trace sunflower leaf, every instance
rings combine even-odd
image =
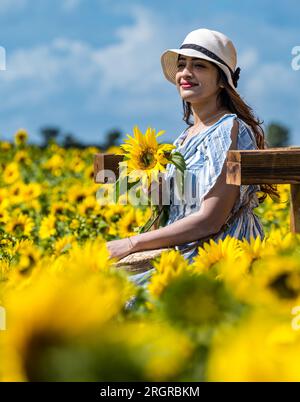
[[[162,214],[164,208],[163,208],[159,211],[158,207],[156,206],[155,205],[152,209],[152,214],[151,216],[145,224],[140,228],[139,233],[143,233],[149,231],[149,230],[156,221],[158,219],[159,219]]]
[[[141,180],[139,179],[134,182],[128,182],[128,190],[129,190],[134,186]]]
[[[171,154],[169,160],[176,166],[174,167],[178,168],[183,174],[186,168],[186,165],[185,160],[183,156],[180,152],[173,152],[175,153]]]

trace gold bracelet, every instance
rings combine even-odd
[[[129,236],[128,239],[131,245],[132,249],[134,248],[132,241]]]

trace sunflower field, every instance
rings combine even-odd
[[[152,262],[156,269],[146,288],[138,287],[128,280],[130,273],[115,267],[106,246],[106,241],[131,236],[150,218],[150,207],[133,208],[130,204],[99,205],[95,196],[101,184],[95,184],[93,178],[93,156],[102,151],[93,147],[84,149],[64,148],[53,142],[44,148],[28,144],[28,133],[20,129],[15,135],[13,143],[0,141],[0,381],[300,381],[300,367],[298,359],[300,349],[300,236],[289,232],[289,185],[279,185],[280,201],[276,202],[269,197],[253,211],[262,219],[266,237],[243,241],[228,237],[222,241],[205,243],[191,265],[176,251],[165,252]],[[132,309],[126,309],[126,304],[134,296],[137,301]],[[104,151],[112,154],[120,150],[118,146]]]

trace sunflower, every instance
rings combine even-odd
[[[75,236],[69,235],[58,239],[53,245],[54,252],[56,256],[57,256],[65,252],[71,248],[75,240],[74,237]]]
[[[28,216],[21,213],[19,215],[11,217],[10,221],[6,224],[5,228],[6,232],[7,232],[14,235],[19,235],[30,236],[31,233],[34,227],[34,223],[32,219]]]
[[[19,129],[15,134],[15,144],[18,145],[22,145],[26,143],[28,138],[28,134],[27,130],[23,129]]]
[[[42,167],[49,170],[56,171],[56,170],[61,168],[64,164],[64,160],[63,157],[58,154],[56,154],[42,164]]]
[[[262,240],[260,236],[258,236],[255,238],[251,236],[250,241],[244,238],[243,239],[239,244],[240,244],[240,248],[243,250],[245,255],[246,255],[253,260],[255,260],[261,257],[263,251],[266,243],[266,239]]]
[[[10,150],[12,145],[11,144],[10,142],[5,141],[1,142],[0,140],[0,148],[2,151],[6,151]]]
[[[218,262],[229,258],[233,259],[237,258],[241,251],[239,247],[239,240],[228,235],[223,239],[219,239],[217,243],[212,239],[204,243],[203,246],[198,248],[198,255],[194,259],[194,267],[196,271],[203,272],[207,271],[212,266]]]
[[[50,214],[57,217],[60,217],[67,213],[68,211],[73,212],[74,210],[74,209],[69,203],[61,201],[57,201],[59,202],[54,202],[51,206],[50,210]]]
[[[123,238],[136,234],[139,227],[143,225],[145,223],[145,219],[144,214],[140,209],[137,209],[131,208],[127,214],[120,219],[118,223],[120,236]]]
[[[143,381],[171,381],[178,376],[189,363],[195,351],[195,347],[192,341],[183,331],[178,328],[172,327],[168,322],[158,322],[154,320],[142,320],[135,322],[126,322],[121,326],[112,326],[106,338],[110,341],[104,343],[104,348],[110,349],[115,362],[118,355],[127,356],[127,367],[130,365],[132,357],[136,368],[137,356],[143,356],[143,366],[138,370],[138,374],[131,375],[131,378],[137,378]],[[106,375],[105,379],[114,378],[124,378],[124,374],[116,369],[114,365],[110,374]],[[121,345],[125,345],[125,352],[119,349]],[[136,372],[126,368],[126,372]],[[122,367],[122,364],[116,365]]]
[[[126,207],[123,205],[116,204],[112,204],[109,208],[104,208],[103,211],[103,216],[108,222],[112,221],[115,222],[119,220],[121,216],[122,216],[128,211],[128,207]]]
[[[7,223],[9,220],[10,216],[6,208],[0,204],[0,225],[4,223]]]
[[[150,293],[155,297],[159,297],[171,281],[173,279],[188,270],[188,263],[186,259],[176,250],[172,250],[169,252],[167,251],[163,252],[158,260],[153,260],[153,265],[156,269],[156,272],[152,276],[149,283],[148,288]]]
[[[144,136],[137,126],[134,127],[134,138],[127,134],[128,138],[125,140],[126,144],[119,145],[122,151],[116,154],[125,155],[125,160],[119,163],[123,167],[127,167],[128,180],[132,183],[141,177],[143,186],[148,186],[148,179],[156,181],[158,181],[158,172],[166,172],[165,165],[170,162],[166,157],[172,150],[176,148],[176,146],[171,144],[158,144],[156,138],[164,133],[166,130],[159,131],[156,135],[155,129],[147,128],[145,135]],[[120,169],[120,176],[124,178],[124,170]]]
[[[290,319],[281,321],[275,316],[258,310],[239,322],[238,325],[225,325],[218,330],[214,335],[206,369],[206,381],[212,381],[253,382],[295,381],[299,382],[300,378],[299,353],[300,353],[300,337],[298,333],[291,328]]]
[[[119,151],[120,153],[120,147],[118,146],[112,145],[114,146],[110,146],[107,150],[104,150],[103,152],[105,151],[105,153],[109,153],[118,154]]]
[[[253,263],[253,270],[248,290],[245,294],[250,304],[264,306],[271,310],[274,309],[275,311],[284,313],[289,312],[292,307],[300,304],[300,266],[298,256],[297,254],[293,255],[277,255],[266,257]]]
[[[285,230],[279,229],[275,229],[270,232],[267,237],[265,245],[261,252],[262,257],[266,256],[270,256],[280,254],[286,254],[294,251],[298,247],[300,246],[300,233],[294,233],[290,232],[285,234]]]
[[[28,155],[28,152],[26,150],[22,149],[23,150],[20,150],[15,154],[14,159],[15,162],[20,163],[25,165],[29,165],[33,162],[32,161]]]
[[[92,213],[94,213],[100,210],[100,206],[94,196],[87,196],[83,201],[82,203],[78,205],[78,210],[81,215],[86,215]]]
[[[72,342],[81,340],[82,344],[88,344],[91,334],[98,335],[105,324],[120,312],[125,302],[133,293],[133,284],[125,285],[120,275],[105,275],[98,272],[94,274],[90,271],[84,269],[89,262],[91,255],[79,249],[76,254],[81,265],[76,265],[76,260],[69,262],[73,265],[64,264],[65,270],[61,273],[53,274],[54,264],[45,263],[41,270],[36,271],[34,279],[25,286],[7,292],[5,300],[5,308],[10,318],[9,335],[1,339],[1,356],[0,379],[6,381],[23,381],[43,378],[42,369],[45,365],[45,359],[49,358],[52,348],[72,345]],[[64,358],[62,353],[58,355],[64,359],[57,364],[69,365],[68,357]],[[101,259],[98,252],[95,262],[101,265]],[[80,278],[76,274],[80,270]],[[67,271],[70,275],[63,275]]]
[[[45,239],[56,234],[56,228],[55,226],[56,220],[55,216],[51,215],[44,217],[42,220],[39,232],[39,235],[41,239]]]
[[[94,167],[95,166],[91,165],[87,167],[85,167],[84,172],[84,176],[88,181],[93,180],[94,176]]]
[[[10,162],[6,167],[3,173],[3,179],[6,184],[11,184],[17,181],[20,177],[19,167],[17,163],[15,162]]]
[[[23,191],[24,185],[21,181],[17,181],[9,187],[8,191],[9,201],[10,199],[10,204],[13,205],[22,203],[23,199]]]
[[[100,153],[100,148],[93,146],[89,146],[82,150],[80,148],[80,153],[83,159],[93,157],[94,154],[96,153]]]
[[[103,233],[109,235],[114,236],[118,236],[119,230],[118,224],[114,222],[112,222],[105,228],[104,229]]]
[[[79,228],[80,226],[80,221],[77,219],[72,219],[72,220],[69,226],[70,228],[75,230]]]
[[[9,199],[8,192],[7,188],[0,188],[0,206],[5,207],[7,207],[8,206],[10,202]]]
[[[39,260],[41,256],[41,251],[34,245],[32,240],[26,239],[25,240],[17,241],[13,251],[14,255],[18,254],[18,257],[17,270],[22,274],[30,272],[30,271],[35,265]]]
[[[23,202],[28,202],[38,197],[39,197],[42,192],[42,188],[40,184],[38,183],[30,182],[32,183],[26,184],[22,187],[22,194]]]
[[[77,173],[79,173],[84,170],[85,166],[85,164],[83,160],[78,156],[77,156],[71,161],[70,168],[71,170]]]
[[[11,266],[9,262],[10,261],[0,260],[0,282],[7,280],[9,274],[11,270]],[[1,299],[0,301],[1,303]]]
[[[89,191],[87,188],[83,188],[82,185],[73,185],[68,191],[68,199],[70,203],[75,204],[80,203],[89,195]]]

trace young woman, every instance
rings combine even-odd
[[[198,29],[189,33],[179,49],[169,49],[162,54],[161,61],[165,77],[176,86],[183,101],[184,119],[188,126],[173,143],[184,156],[188,172],[196,178],[197,202],[171,203],[168,222],[164,227],[121,240],[109,241],[107,245],[112,257],[121,258],[134,252],[171,246],[175,246],[190,262],[197,253],[198,247],[190,248],[197,240],[210,235],[214,240],[223,239],[228,235],[239,239],[264,236],[262,224],[253,211],[266,197],[268,193],[278,196],[275,185],[244,185],[238,186],[226,184],[226,165],[225,161],[228,149],[264,149],[266,145],[262,123],[254,117],[252,110],[239,95],[236,89],[240,68],[236,68],[236,50],[231,40],[222,33],[206,29]],[[153,268],[145,273],[130,276],[136,283],[145,284],[154,270]],[[167,178],[175,177],[178,172],[174,165],[168,164]],[[214,236],[226,221],[236,216],[227,229]],[[171,186],[171,195],[174,199],[174,186]],[[256,194],[259,190],[263,194],[259,199]],[[188,245],[189,251],[184,251]],[[189,121],[192,116],[193,122]]]

